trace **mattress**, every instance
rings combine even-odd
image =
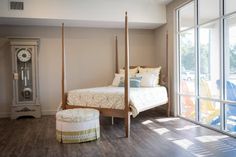
[[[67,103],[68,105],[83,106],[102,108],[117,109],[123,109],[125,108],[124,101],[124,88],[122,87],[107,86],[105,87],[101,87],[82,89],[72,90],[68,92]],[[167,103],[168,101],[167,91],[165,87],[163,86],[157,86],[159,87],[139,88],[130,88],[130,106],[133,117],[137,116],[140,112],[159,106]]]

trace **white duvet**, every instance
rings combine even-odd
[[[69,105],[75,105],[93,107],[104,108],[119,109],[123,109],[125,108],[124,103],[124,88],[122,87],[118,87],[109,86],[105,87],[102,87],[92,88],[73,90],[68,92],[68,96],[67,100]],[[157,86],[159,87],[143,88],[130,88],[130,106],[132,113],[133,117],[137,116],[140,112],[150,109],[154,107],[162,105],[167,103],[168,101],[167,92],[166,88],[162,86]]]

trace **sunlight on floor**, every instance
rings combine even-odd
[[[156,119],[156,121],[161,122],[165,122],[172,121],[179,120],[179,118],[159,118],[161,119]]]
[[[172,141],[178,139],[173,137],[168,137],[167,140]]]
[[[191,145],[195,144],[189,140],[185,139],[181,139],[183,140],[178,140],[172,141],[172,142],[185,149],[186,151]]]
[[[175,129],[181,131],[182,130],[186,130],[199,127],[200,126],[194,125],[187,125],[181,128],[177,128]]]
[[[191,136],[191,131],[195,132],[199,130],[195,128],[198,128],[202,126],[187,123],[189,124],[179,126],[175,126],[175,128],[169,128],[168,125],[175,125],[176,121],[180,119],[175,117],[176,118],[171,117],[173,118],[158,118],[154,120],[153,119],[149,119],[142,122],[142,124],[157,134],[161,136],[175,145],[197,157],[212,157],[215,155],[214,152],[215,151],[219,153],[231,153],[235,151],[236,151],[236,141],[232,140],[229,140],[229,136],[225,135],[215,135],[197,136],[196,138],[196,134]],[[192,137],[189,139],[183,138],[183,137],[185,133]],[[164,123],[167,127],[163,127],[160,123]],[[172,122],[170,123],[167,122]],[[199,143],[201,142],[202,144]]]
[[[171,118],[156,118],[155,120],[151,119],[148,119],[144,121],[142,121],[142,124],[146,126],[146,127],[175,145],[191,154],[196,157],[212,157],[215,155],[214,152],[217,152],[218,154],[223,153],[234,153],[235,150],[236,152],[236,142],[233,138],[233,140],[229,140],[229,136],[225,135],[221,135],[217,134],[213,135],[208,135],[200,136],[195,134],[201,126],[193,124],[188,123],[184,125],[181,122],[181,125],[175,125],[180,118],[173,117]],[[185,133],[191,137],[190,139],[186,138],[183,138],[185,134]],[[172,126],[174,125],[175,127],[171,129],[171,126],[169,129],[169,125]],[[194,132],[192,136],[191,131],[195,131]],[[163,127],[164,124],[167,127]],[[161,124],[159,123],[163,123],[163,125]]]
[[[203,143],[218,141],[220,139],[228,138],[228,136],[226,135],[219,135],[217,136],[213,135],[210,135],[206,136],[202,136],[196,137],[194,138]]]
[[[182,148],[186,150],[192,154],[197,157],[204,157],[211,156],[214,154],[210,152],[210,151],[195,144],[191,141],[186,139],[182,139],[173,141],[171,141]]]
[[[168,132],[169,132],[171,131],[165,128],[157,128],[159,129],[154,129],[152,130],[160,135],[162,135]]]
[[[147,121],[144,121],[141,123],[145,125],[153,123],[153,121],[149,120],[145,120]]]

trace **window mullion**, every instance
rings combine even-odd
[[[220,90],[220,99],[223,100],[224,100],[225,90],[225,72],[224,68],[225,62],[225,58],[224,39],[225,35],[224,26],[224,19],[222,18],[220,18],[220,50],[221,54],[220,67],[220,77],[221,81]],[[225,103],[220,102],[220,128],[221,130],[225,130]],[[220,16],[223,17],[224,11],[224,4],[223,0],[221,0],[220,3]]]
[[[196,0],[195,3],[195,18],[194,16],[195,20],[195,81],[196,79],[195,84],[195,94],[198,98],[199,94],[199,75],[200,77],[199,72],[199,61],[200,63],[199,56],[199,31],[198,24],[199,22],[198,3],[199,5],[198,0]],[[200,109],[199,100],[197,97],[195,100],[195,110],[196,114],[195,112],[196,121],[199,122],[200,118]]]

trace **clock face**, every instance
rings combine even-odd
[[[31,58],[31,53],[27,50],[20,50],[17,55],[18,59],[22,62],[26,62],[30,60]]]

